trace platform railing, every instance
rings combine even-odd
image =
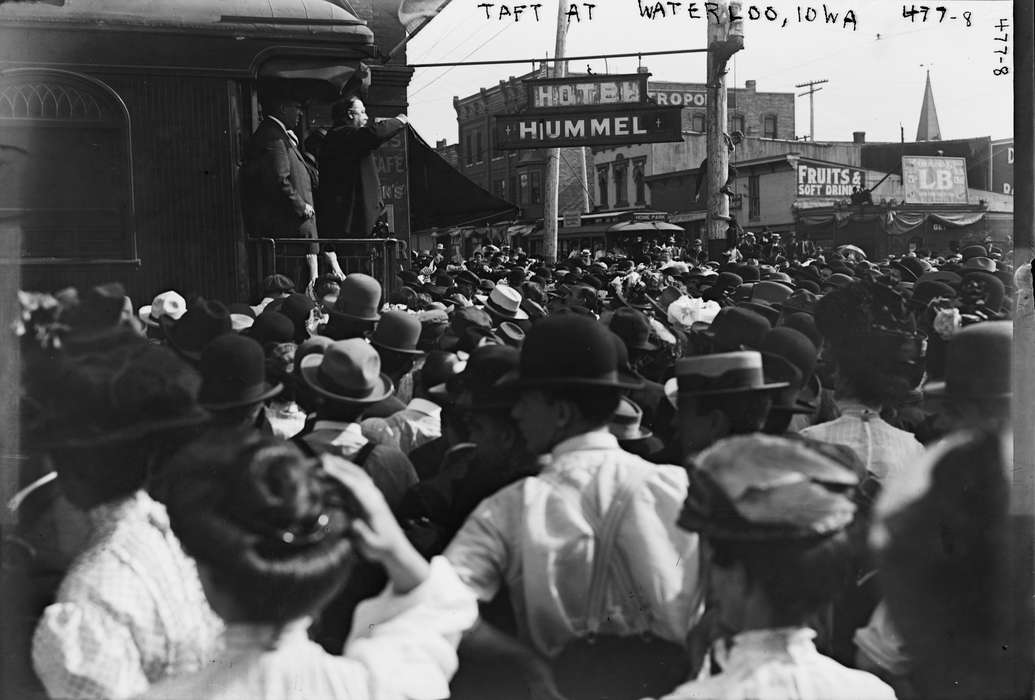
[[[394,238],[329,238],[321,237],[317,240],[322,250],[333,250],[343,271],[347,274],[358,272],[373,276],[382,284],[382,302],[388,299],[398,284],[397,273],[401,265],[408,265],[407,242]],[[304,288],[306,272],[306,256],[314,240],[307,238],[290,238],[248,237],[252,292],[257,291],[264,277],[277,272],[287,275],[295,280],[298,289]],[[322,251],[320,255],[321,266],[325,265]]]

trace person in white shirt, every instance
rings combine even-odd
[[[511,412],[532,454],[542,454],[540,474],[517,481],[486,499],[474,510],[444,554],[484,604],[505,588],[509,594],[524,655],[514,652],[533,686],[571,698],[601,696],[637,698],[678,681],[686,671],[683,644],[702,608],[696,536],[678,531],[675,521],[686,493],[687,475],[681,467],[655,465],[622,450],[607,427],[623,387],[636,387],[639,382],[619,374],[613,340],[606,327],[586,317],[568,315],[543,319],[530,330],[523,345],[518,371],[501,379],[501,385],[519,389],[522,395]],[[482,622],[464,647],[507,646],[502,634]],[[558,685],[552,688],[551,665]]]
[[[358,467],[332,455],[308,460],[293,443],[249,433],[212,434],[184,450],[175,460],[168,505],[172,527],[198,564],[207,598],[226,623],[225,650],[208,661],[202,670],[153,685],[142,698],[286,700],[290,698],[409,698],[427,700],[449,697],[448,681],[458,666],[455,648],[462,632],[477,619],[476,601],[443,558],[428,562],[412,548],[373,481]],[[379,597],[360,603],[342,656],[331,655],[305,634],[312,618],[349,578],[356,552],[384,566],[390,583]]]
[[[679,521],[681,527],[701,535],[708,560],[708,611],[702,626],[715,641],[710,652],[711,672],[676,688],[663,700],[719,699],[798,700],[889,700],[895,697],[891,688],[872,674],[850,669],[819,653],[813,641],[816,635],[805,623],[843,589],[851,573],[855,539],[847,533],[857,514],[851,495],[859,477],[828,457],[798,441],[760,434],[727,438],[698,455],[691,473],[689,495]]]

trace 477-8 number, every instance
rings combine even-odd
[[[946,19],[948,10],[945,6],[937,6],[933,8],[925,5],[918,6],[914,5],[909,6],[903,5],[903,18],[909,18],[911,22],[915,22],[918,14],[921,22],[926,22],[932,9],[938,13],[938,22],[941,23]],[[967,27],[972,26],[971,19],[972,13],[969,11],[962,11],[961,16],[965,22]],[[948,16],[948,19],[953,20],[957,19],[956,15]]]

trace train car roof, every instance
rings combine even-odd
[[[56,28],[137,29],[143,31],[171,31],[191,34],[208,33],[254,37],[264,36],[316,40],[324,39],[352,45],[373,45],[374,35],[365,22],[332,0],[162,0],[64,0],[60,3],[45,2],[0,2],[0,25],[29,24],[36,26],[52,25]]]

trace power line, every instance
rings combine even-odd
[[[462,63],[456,63],[454,64],[439,64],[451,66],[445,71],[424,85],[414,91],[411,96],[415,96],[435,83],[453,70],[459,65],[466,65]],[[463,57],[462,61],[474,53],[508,29],[513,25],[506,24],[500,31],[490,37]]]
[[[572,61],[591,60],[609,58],[642,57],[646,56],[700,53],[707,53],[710,49],[703,48],[699,49],[683,49],[641,52],[633,52],[613,54],[604,54],[564,57],[563,61]],[[449,62],[414,64],[406,64],[412,68],[453,67],[462,66],[493,65],[536,63],[545,60],[539,56],[534,58],[490,60],[465,62],[462,58],[460,62]]]

